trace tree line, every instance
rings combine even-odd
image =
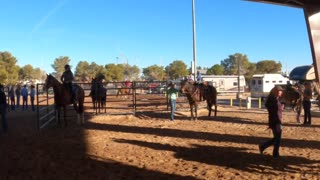
[[[79,61],[75,68],[75,72],[74,73],[76,81],[86,82],[90,82],[92,78],[102,74],[106,81],[143,80],[164,80],[175,79],[186,76],[191,72],[191,69],[185,64],[183,60],[175,60],[167,66],[160,66],[155,64],[141,69],[136,65],[131,65],[127,63],[121,64],[117,64],[111,63],[103,65],[96,64],[95,62],[90,62],[83,60],[85,61]],[[246,54],[236,53],[220,61],[220,64],[215,64],[210,67],[197,67],[197,69],[207,69],[206,74],[211,75],[238,75],[238,70],[240,70],[240,74],[245,76],[248,81],[251,78],[253,74],[274,73],[281,73],[282,65],[281,63],[274,60],[262,60],[256,63],[250,62]],[[44,80],[46,77],[46,72],[29,64],[22,67],[17,66],[17,59],[9,52],[0,52],[0,83],[7,84],[14,84],[18,82],[22,82],[28,80]],[[64,64],[71,64],[71,59],[67,56],[61,56],[56,58],[51,66],[54,70],[53,75],[59,79],[64,70]]]

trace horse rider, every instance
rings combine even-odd
[[[63,83],[64,87],[68,90],[71,96],[73,102],[75,98],[72,88],[72,81],[74,80],[74,76],[71,70],[70,65],[66,64],[64,67],[65,70],[62,75],[61,78],[60,78]]]

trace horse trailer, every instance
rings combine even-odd
[[[255,98],[262,97],[267,97],[271,89],[276,85],[285,85],[289,83],[290,82],[289,78],[282,76],[284,75],[278,74],[255,74],[257,75],[253,75],[253,76],[250,83],[250,87],[251,97],[257,97]]]
[[[236,75],[202,75],[202,81],[208,82],[209,84],[214,86],[217,90],[218,93],[234,93],[239,92],[238,85],[238,76]],[[240,92],[244,92],[245,90],[246,83],[245,79],[243,75],[240,75]]]

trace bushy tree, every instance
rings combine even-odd
[[[1,52],[0,50],[0,83],[5,84],[15,84],[18,80],[18,75],[19,67],[17,64],[16,66],[17,60],[11,53],[6,51],[5,52]]]
[[[143,73],[144,77],[148,80],[163,80],[165,76],[164,66],[163,68],[163,66],[153,65],[146,68],[143,68]]]
[[[216,64],[214,65],[210,68],[208,69],[206,74],[209,75],[223,75],[224,73],[224,67],[222,65]]]
[[[166,65],[165,70],[167,74],[170,79],[176,79],[180,77],[183,77],[188,75],[187,65],[181,60],[176,60],[174,61],[167,66]]]
[[[281,73],[282,65],[279,61],[278,64],[276,61],[272,60],[264,60],[257,62],[256,67],[256,72],[257,74],[272,73]]]

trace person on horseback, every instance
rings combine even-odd
[[[70,65],[66,64],[64,67],[65,70],[62,75],[61,78],[60,78],[64,86],[69,92],[71,96],[71,100],[74,101],[75,101],[75,98],[72,87],[72,81],[74,80],[74,76],[71,70]]]

